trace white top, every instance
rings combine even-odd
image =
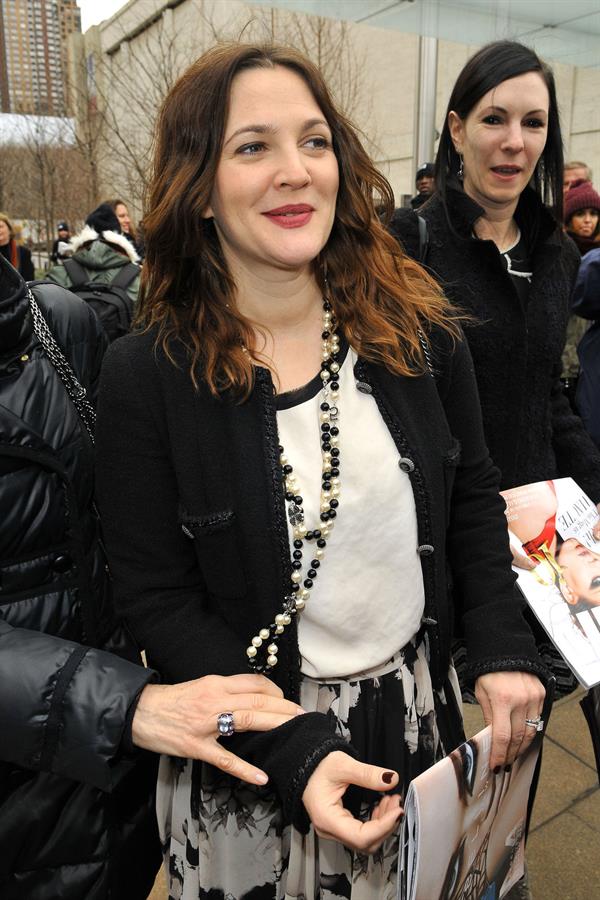
[[[347,677],[385,663],[419,631],[424,608],[424,589],[419,555],[415,503],[409,476],[399,468],[399,453],[372,396],[358,391],[353,370],[357,356],[349,350],[339,372],[340,485],[339,510],[305,608],[299,615],[299,643],[303,674],[317,678]],[[310,530],[321,527],[320,517],[321,458],[319,377],[301,389],[277,397],[279,438],[296,477],[305,512],[305,526]],[[304,579],[317,543],[304,541],[302,574]],[[290,546],[294,538],[288,521]]]

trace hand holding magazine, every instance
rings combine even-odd
[[[588,688],[600,682],[600,541],[595,540],[592,531],[599,517],[596,506],[570,477],[523,486],[502,492],[507,504],[506,512],[511,544],[518,553],[526,554],[534,564],[533,570],[515,569],[518,574],[518,584],[528,603],[553,642],[582,684]]]
[[[496,773],[490,770],[491,726],[489,726],[411,782],[406,796],[400,846],[398,900],[498,900],[524,875],[524,839],[528,797],[543,734],[538,734],[525,753],[518,757],[510,770]]]

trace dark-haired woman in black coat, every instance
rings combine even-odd
[[[531,50],[515,42],[501,41],[484,47],[465,65],[451,94],[436,161],[437,193],[418,212],[427,225],[428,241],[419,240],[419,218],[410,210],[397,210],[391,228],[412,256],[420,258],[444,287],[447,296],[469,315],[465,328],[479,389],[486,440],[494,463],[501,469],[501,488],[562,476],[572,476],[597,504],[600,499],[600,455],[565,399],[559,379],[571,293],[579,265],[579,255],[559,225],[562,196],[562,142],[553,73]]]

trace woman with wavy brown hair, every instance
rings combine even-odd
[[[157,806],[172,896],[395,897],[401,790],[462,739],[461,713],[449,650],[452,611],[446,569],[453,572],[470,650],[470,673],[494,732],[492,766],[510,765],[535,734],[544,695],[541,667],[515,591],[498,480],[483,441],[471,362],[458,325],[441,292],[417,264],[407,259],[379,221],[378,209],[392,210],[392,190],[368,158],[352,126],[336,108],[316,67],[292,49],[234,44],[214,48],[198,60],[173,86],[159,115],[153,178],[144,218],[147,252],[137,331],[112,345],[103,373],[98,426],[98,493],[118,603],[149,660],[166,680],[182,681],[207,674],[264,673],[301,705],[301,715],[267,733],[248,732],[243,717],[224,709],[213,722],[224,743],[268,774],[269,784],[246,785],[199,763],[162,757]]]

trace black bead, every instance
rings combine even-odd
[[[294,502],[297,504],[295,505],[301,506],[303,502],[303,500],[302,496],[298,495],[294,496]]]
[[[336,381],[331,381],[330,384],[330,389],[335,392],[339,390],[339,383]]]
[[[330,490],[332,486],[330,481],[323,481],[323,482],[322,486],[323,490],[328,491]]]
[[[291,589],[294,593],[295,592],[299,591],[300,587],[300,585],[294,582],[291,587]]]
[[[320,564],[320,560],[315,558],[311,562],[311,567],[315,569],[319,568]]]
[[[333,509],[330,509],[328,513],[328,515],[329,519],[333,519],[337,516],[337,512]]]
[[[317,539],[321,538],[321,531],[317,529],[315,529],[313,533],[315,538]]]
[[[302,568],[302,563],[299,559],[295,559],[292,563],[292,568],[296,570],[298,570]]]
[[[295,539],[293,543],[293,546],[297,549],[301,549],[303,546],[303,541],[299,539]]]
[[[323,538],[319,538],[321,539],[317,540],[317,546],[322,549],[326,547],[326,540]]]
[[[307,577],[304,581],[304,587],[308,589],[312,588],[313,584],[313,583],[312,579],[308,578]]]
[[[339,473],[339,468],[332,468],[330,474],[331,477],[339,477],[340,471]]]
[[[329,514],[328,512],[324,512],[320,514],[320,517],[321,521],[326,522],[329,520]]]
[[[322,339],[326,340],[326,339],[330,337],[330,333],[328,330],[324,330],[322,333]]]
[[[290,501],[294,500],[294,495],[293,493],[288,491],[288,492],[285,493],[285,497],[286,501]]]
[[[326,441],[322,443],[322,450],[326,452],[330,452],[332,444],[328,441]]]
[[[287,464],[283,466],[283,472],[286,474],[291,474],[293,470],[293,468],[291,465]]]
[[[339,433],[339,429],[337,426],[333,426],[330,428],[330,432],[333,436],[337,436]]]
[[[309,579],[314,579],[317,575],[317,571],[313,568],[312,568],[308,570],[307,574]]]
[[[279,445],[278,448],[279,453],[280,455],[282,454],[284,450],[283,446]]]
[[[305,539],[309,541],[313,539],[314,535],[315,534],[311,531],[307,531],[305,538]]]
[[[336,508],[339,506],[339,501],[336,499],[334,498],[329,501],[329,503],[330,507],[335,509]]]
[[[320,404],[320,409],[323,411],[328,411],[330,408],[329,404],[326,402],[324,402]]]
[[[293,558],[297,560],[301,559],[303,554],[301,550],[297,549],[293,551]]]
[[[331,452],[332,457],[339,457],[340,452],[339,448],[336,447],[332,449]]]
[[[327,423],[322,423],[321,426],[321,431],[324,432],[329,432],[331,428],[331,426]]]
[[[330,470],[329,470],[322,472],[322,477],[323,481],[328,480],[332,477],[332,474]]]

